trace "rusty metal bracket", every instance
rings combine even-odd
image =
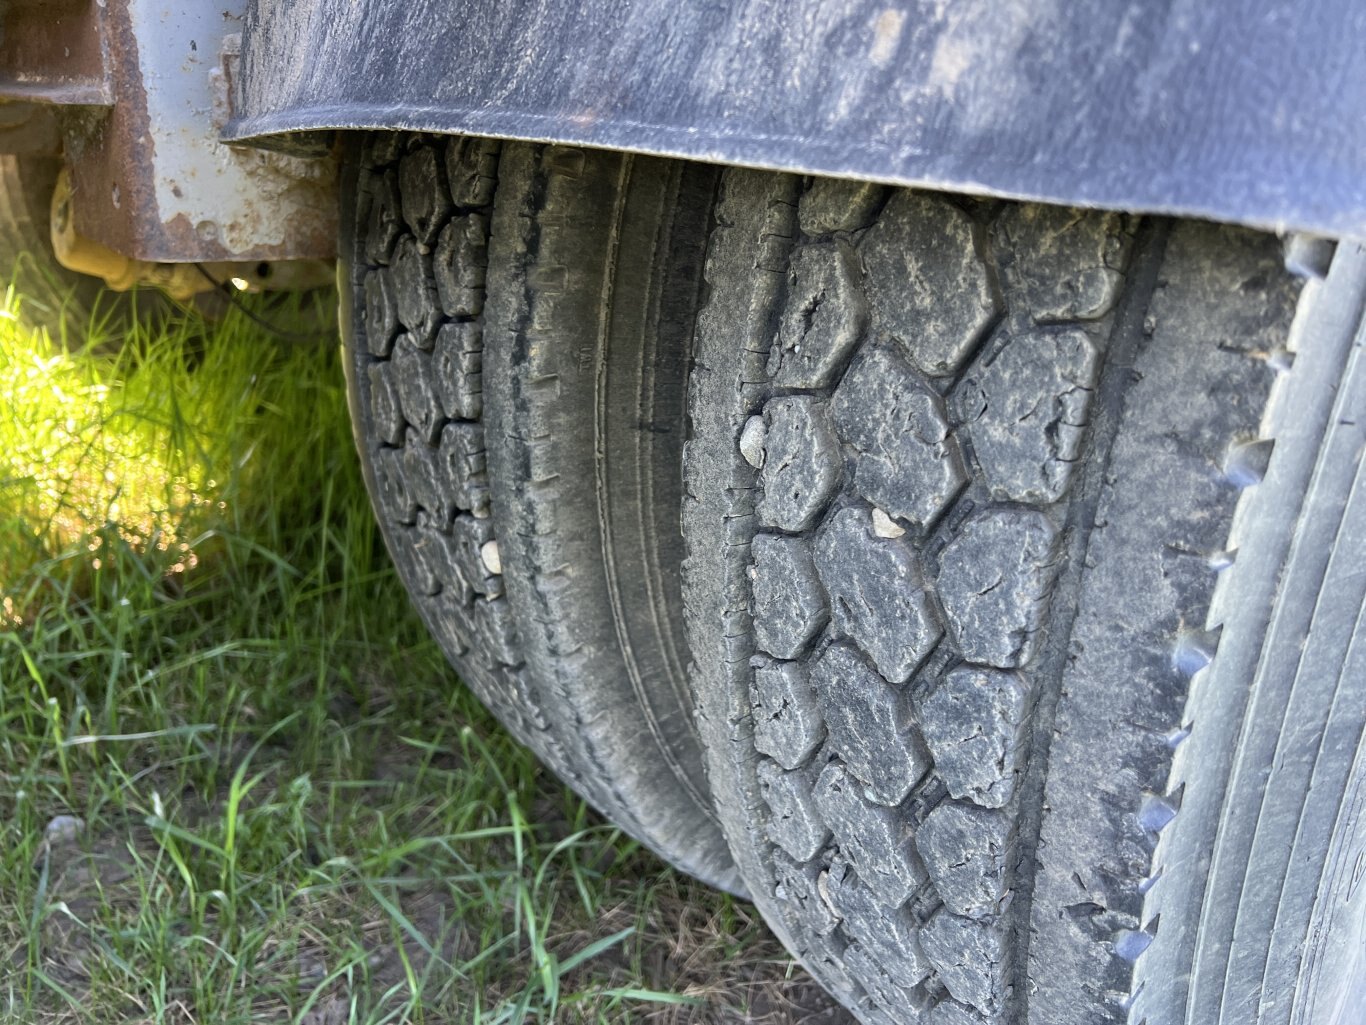
[[[0,99],[74,106],[107,107],[113,105],[115,95],[109,72],[109,56],[105,26],[105,4],[94,0],[8,0],[0,9]]]
[[[143,264],[249,262],[330,258],[335,254],[337,168],[331,153],[309,158],[224,144],[218,136],[228,117],[228,87],[240,42],[242,0],[11,0],[0,7],[0,98],[54,110],[70,181],[68,235]],[[5,148],[0,118],[0,149]]]
[[[134,259],[77,234],[72,220],[70,175],[65,169],[58,176],[51,209],[51,239],[54,253],[62,266],[103,280],[114,291],[125,291],[137,285],[154,285],[174,300],[185,301],[197,295],[212,291],[227,283],[241,291],[294,290],[322,287],[334,280],[331,261],[311,260],[232,262],[157,263]]]

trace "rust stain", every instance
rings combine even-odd
[[[117,101],[107,115],[84,133],[74,132],[68,139],[67,161],[71,171],[73,213],[76,233],[134,258],[147,259],[139,243],[156,221],[154,215],[149,218],[147,207],[148,184],[154,172],[154,145],[148,128],[146,95],[140,72],[138,42],[133,28],[127,0],[108,0],[97,17],[103,17],[109,57],[108,75]]]
[[[51,104],[108,106],[115,96],[106,69],[107,55],[98,8],[88,0],[10,0],[0,6],[0,98],[32,100]]]
[[[106,0],[102,5],[80,0],[58,0],[68,31],[98,40],[102,73],[115,103],[94,113],[69,119],[64,141],[72,184],[72,209],[76,234],[131,258],[154,263],[324,259],[334,257],[337,226],[335,161],[329,156],[312,162],[226,146],[217,139],[222,111],[186,111],[169,101],[183,102],[184,81],[157,76],[147,83],[138,40],[151,47],[165,44],[165,28],[147,24],[148,9],[136,0]],[[185,76],[208,76],[217,62],[195,58]],[[50,6],[30,1],[17,6],[26,9]],[[79,33],[70,18],[84,17]],[[202,37],[193,41],[196,51],[204,45]],[[158,153],[158,133],[166,151]],[[97,51],[85,48],[83,60]]]

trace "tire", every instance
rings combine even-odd
[[[716,168],[573,149],[505,146],[490,254],[486,349],[490,480],[504,574],[532,673],[574,713],[583,756],[614,790],[615,820],[695,875],[734,891],[739,886],[708,792],[688,685],[681,589],[683,542],[679,521],[687,371]]]
[[[1359,485],[1366,420],[1361,247],[1343,244],[1327,280],[1305,283],[1286,271],[1277,239],[1236,228],[1149,220],[730,169],[722,179],[698,320],[685,465],[685,599],[695,690],[713,795],[740,873],[768,922],[816,977],[866,1023],[1190,1024],[1356,1020],[1366,917],[1352,867],[1363,845],[1365,636],[1366,488]]]
[[[105,289],[97,279],[68,270],[57,262],[50,240],[50,205],[60,165],[59,159],[0,155],[0,265],[8,269],[23,304],[20,313],[25,323],[59,332],[64,318],[84,327]]]
[[[392,558],[422,616],[463,679],[521,742],[609,819],[682,870],[733,892],[740,887],[706,788],[684,671],[678,510],[686,363],[707,224],[680,201],[701,193],[705,212],[715,177],[680,176],[669,163],[468,138],[373,136],[361,148],[344,182],[344,292],[352,418],[368,484]],[[659,316],[679,306],[678,290],[686,319]],[[666,246],[652,253],[658,231]]]

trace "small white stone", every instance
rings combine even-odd
[[[819,896],[822,902],[836,920],[841,920],[843,916],[836,907],[829,891],[829,870],[819,872],[817,879],[817,888]]]
[[[892,539],[900,537],[906,533],[905,529],[898,524],[883,510],[875,507],[872,512],[873,529],[876,536],[886,539]]]
[[[739,446],[741,454],[752,467],[759,469],[763,467],[765,459],[765,447],[767,429],[761,415],[753,415],[746,421],[739,440]]]
[[[481,560],[486,570],[492,575],[501,575],[502,569],[499,549],[497,540],[490,540],[481,545],[480,552]]]
[[[50,845],[58,845],[74,842],[85,828],[84,820],[79,817],[70,815],[58,815],[48,822],[44,830],[44,839]]]

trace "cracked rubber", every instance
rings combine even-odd
[[[1349,1025],[1366,997],[1360,855],[1366,840],[1366,648],[1361,644],[1366,558],[1366,357],[1361,356],[1366,252],[1345,242],[1306,262],[1300,245],[1241,229],[956,197],[582,150],[415,136],[372,137],[346,183],[350,395],[367,476],[392,554],[422,613],[472,688],[554,770],[621,826],[686,870],[753,897],[769,923],[818,979],[869,1025],[1292,1025]],[[693,666],[684,686],[682,622]]]
[[[1362,834],[1363,776],[1352,764],[1362,727],[1360,613],[1366,534],[1355,519],[1366,493],[1353,487],[1366,408],[1338,405],[1335,478],[1309,491],[1321,518],[1318,563],[1332,556],[1345,607],[1320,606],[1324,708],[1305,698],[1338,746],[1276,770],[1295,787],[1260,798],[1258,767],[1288,743],[1283,713],[1300,588],[1315,594],[1323,574],[1276,579],[1286,539],[1258,538],[1269,562],[1245,550],[1262,513],[1245,511],[1256,491],[1292,533],[1304,479],[1265,495],[1283,452],[1258,433],[1272,393],[1301,371],[1303,345],[1338,346],[1338,358],[1298,399],[1326,424],[1349,344],[1291,337],[1292,318],[1312,317],[1331,290],[1287,272],[1278,239],[1247,231],[729,169],[721,180],[694,354],[685,463],[685,598],[698,707],[713,794],[740,872],[769,923],[823,984],[867,1023],[1082,1025],[1335,1020],[1289,1016],[1286,986],[1360,958],[1320,941],[1317,965],[1299,962],[1296,942],[1337,915],[1349,937],[1366,933],[1346,859]],[[1267,883],[1275,826],[1304,810],[1298,844],[1319,859],[1304,877],[1281,861]],[[1328,867],[1351,911],[1314,904],[1328,847]],[[1285,623],[1271,653],[1259,656],[1270,608]],[[1281,815],[1253,827],[1238,816],[1257,799]],[[1314,440],[1286,459],[1307,480]],[[1245,719],[1205,706],[1243,702],[1262,713]],[[1307,799],[1310,778],[1333,781],[1322,801]],[[1222,897],[1209,903],[1196,878],[1206,872]],[[1336,814],[1355,831],[1329,842]],[[1318,1004],[1345,1004],[1346,983]]]
[[[344,186],[343,289],[351,412],[368,487],[392,558],[420,613],[467,685],[522,743],[608,818],[681,869],[733,892],[741,889],[708,796],[686,682],[679,570],[683,547],[677,519],[687,352],[715,171],[684,174],[676,164],[537,147],[470,138],[394,134],[370,136],[353,152]]]

